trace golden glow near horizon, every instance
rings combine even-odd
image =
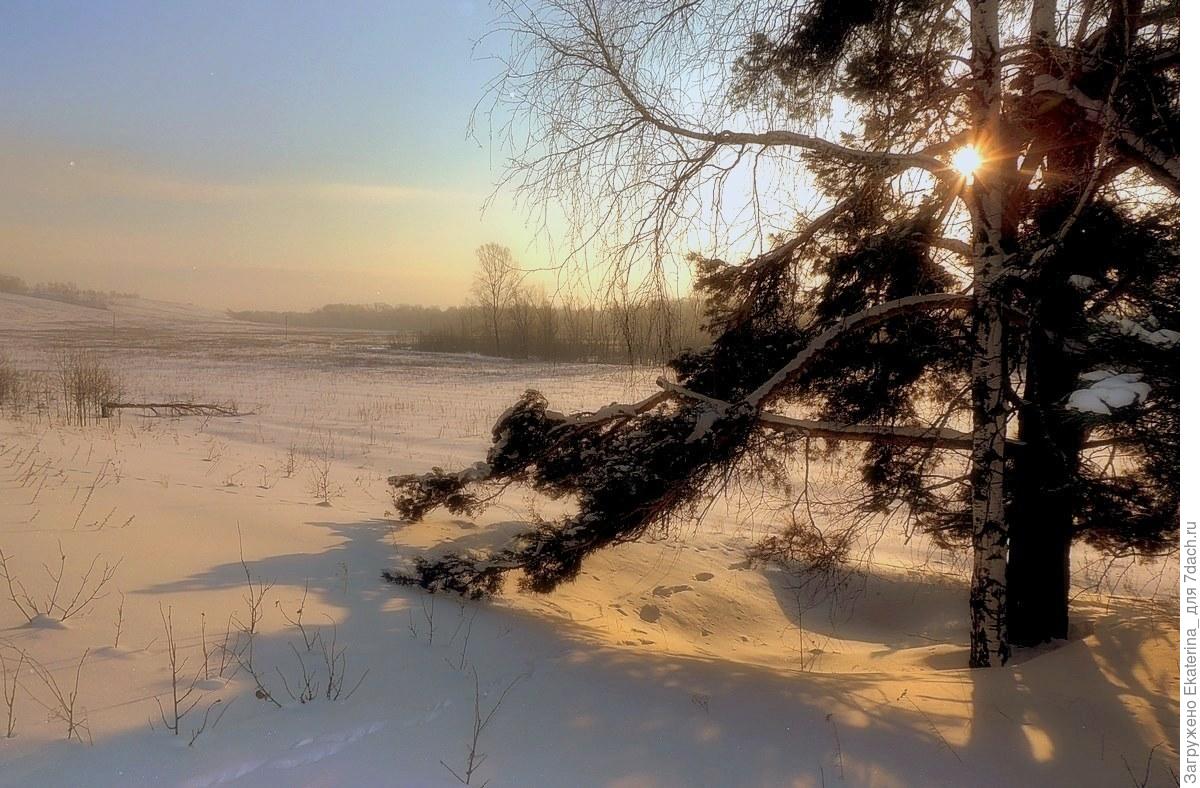
[[[983,156],[975,146],[964,146],[953,155],[951,162],[953,167],[960,172],[968,184],[973,182],[975,173],[983,163]]]

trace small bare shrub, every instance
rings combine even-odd
[[[43,702],[31,693],[31,697],[53,717],[62,721],[67,726],[66,737],[68,741],[73,738],[81,742],[85,733],[91,743],[91,735],[87,720],[86,712],[78,705],[79,687],[82,669],[90,650],[85,649],[76,667],[72,684],[69,688],[60,686],[49,669],[35,660],[26,656],[29,665],[34,674],[42,683],[51,696],[50,703]]]
[[[240,528],[238,532],[240,561],[247,584],[246,613],[244,620],[235,616],[230,619],[239,632],[232,647],[224,646],[224,651],[236,664],[238,668],[245,671],[253,680],[256,686],[255,694],[257,698],[268,701],[277,707],[281,707],[263,681],[261,672],[255,664],[255,641],[259,624],[262,620],[265,597],[274,584],[261,580],[255,581],[244,558]]]
[[[282,464],[282,473],[285,478],[291,478],[296,472],[298,461],[298,450],[296,444],[292,442],[287,449],[284,460]]]
[[[124,622],[124,614],[125,594],[120,591],[120,601],[118,605],[115,626],[115,632],[113,644],[114,649],[119,648],[119,644]]]
[[[277,666],[276,670],[288,695],[295,701],[306,703],[313,701],[322,693],[327,700],[334,701],[350,697],[362,683],[368,673],[365,669],[353,686],[347,688],[345,681],[347,665],[346,648],[338,645],[337,625],[331,618],[328,630],[304,624],[303,617],[308,590],[307,582],[304,595],[294,617],[288,614],[278,602],[276,604],[285,620],[298,630],[305,647],[304,655],[294,644],[289,644],[298,663],[300,672],[293,685]],[[324,681],[320,676],[320,665],[311,665],[313,646],[320,646],[319,652],[324,666]]]
[[[306,579],[303,595],[294,616],[290,615],[283,607],[281,602],[277,600],[275,604],[284,620],[297,629],[304,643],[306,652],[311,652],[319,634],[319,630],[309,631],[303,621],[304,613],[310,585]]]
[[[174,633],[171,607],[167,607],[165,612],[160,603],[160,612],[167,644],[167,652],[171,677],[171,694],[169,711],[164,706],[161,699],[156,697],[162,723],[174,735],[179,735],[181,721],[199,702],[203,696],[196,694],[197,685],[200,680],[202,668],[198,669],[189,680],[184,673],[188,659],[179,660],[177,642]]]
[[[214,708],[221,704],[222,700],[218,698],[209,705],[206,710],[199,727],[193,729],[188,743],[188,747],[192,747],[200,736],[209,728],[210,718]],[[212,720],[212,726],[215,728],[232,703],[223,707],[221,711]]]
[[[317,697],[319,682],[316,671],[308,666],[300,652],[296,649],[294,643],[290,645],[299,665],[300,674],[296,682],[296,687],[294,691],[283,673],[277,666],[276,671],[280,678],[285,690],[292,699],[302,704],[306,704]]]
[[[421,603],[423,616],[426,622],[427,636],[428,645],[432,645],[435,631],[435,613],[434,604],[431,597],[426,605],[426,597],[421,597]],[[417,626],[413,615],[413,611],[410,607],[409,612],[409,630],[414,640],[419,637]]]
[[[344,492],[344,488],[331,481],[330,477],[333,464],[333,452],[331,444],[322,444],[315,456],[310,459],[309,466],[310,472],[308,490],[322,505],[329,505],[332,499],[341,496]]]
[[[343,698],[343,693],[347,699],[356,691],[366,677],[368,670],[364,671],[354,685],[346,691],[345,680],[346,664],[345,647],[339,648],[337,642],[337,625],[331,621],[331,635],[328,639],[322,634],[318,634],[318,641],[321,646],[321,652],[325,665],[327,678],[324,690],[325,697],[332,702]]]
[[[236,669],[238,663],[234,658],[234,649],[236,645],[236,636],[232,631],[235,615],[231,614],[227,624],[222,642],[214,647],[214,651],[220,654],[220,660],[217,666],[217,676],[224,679],[231,668]],[[206,679],[212,677],[206,675]],[[234,639],[231,642],[231,635]],[[206,663],[208,658],[206,654]]]
[[[60,561],[54,570],[44,563],[43,567],[52,582],[51,590],[36,599],[14,575],[8,564],[9,557],[0,549],[0,580],[5,581],[9,599],[30,623],[39,617],[55,619],[62,622],[83,611],[105,595],[104,590],[114,576],[122,561],[110,566],[106,561],[98,573],[96,568],[101,556],[95,556],[82,576],[70,600],[62,601],[63,583],[67,558],[60,541],[59,546]]]
[[[459,782],[465,785],[470,785],[476,772],[483,764],[487,757],[485,753],[479,753],[480,740],[484,731],[506,698],[509,693],[525,675],[517,676],[503,691],[489,712],[483,714],[480,707],[481,695],[477,673],[473,668],[475,690],[474,709],[474,719],[471,738],[465,766],[461,774],[443,761],[441,763]]]
[[[17,660],[10,673],[9,664],[4,655],[3,651],[0,651],[0,680],[2,680],[3,700],[7,711],[6,730],[5,738],[12,738],[15,734],[15,699],[21,668],[26,664],[26,656],[24,652],[18,650]]]

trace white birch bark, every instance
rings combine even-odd
[[[972,491],[973,576],[970,597],[971,619],[971,667],[985,667],[1006,662],[1009,655],[1006,615],[1007,531],[1004,508],[1004,463],[1006,431],[1004,333],[999,274],[1003,267],[1004,163],[997,161],[986,163],[977,174],[968,197],[972,205],[973,240],[972,269],[975,300],[972,330],[975,346],[972,367],[973,420]],[[998,0],[974,0],[970,1],[975,133],[987,161],[989,144],[1000,147],[1002,89],[1000,61]]]

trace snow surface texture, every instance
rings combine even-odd
[[[381,584],[379,570],[417,554],[485,547],[562,507],[512,491],[476,523],[434,513],[427,523],[404,527],[387,518],[387,474],[466,466],[483,456],[493,420],[528,386],[542,387],[556,407],[589,409],[646,395],[656,372],[389,352],[383,337],[347,332],[295,332],[238,324],[204,311],[131,300],[111,313],[0,295],[0,345],[23,366],[45,365],[56,346],[91,345],[124,375],[131,399],[235,400],[254,415],[232,418],[145,418],[129,412],[101,426],[67,427],[43,418],[0,419],[0,542],[12,571],[35,597],[48,592],[61,543],[68,580],[82,577],[94,555],[119,566],[105,595],[55,628],[34,626],[0,593],[0,651],[10,671],[22,651],[68,690],[85,649],[77,700],[94,744],[68,741],[48,686],[26,664],[15,699],[15,738],[0,740],[0,785],[455,786],[468,761],[476,698],[484,715],[504,698],[477,742],[486,759],[472,781],[497,786],[874,786],[1124,785],[1150,767],[1150,785],[1170,785],[1177,739],[1178,691],[1172,564],[1119,563],[1102,575],[1094,556],[1076,551],[1073,641],[1020,657],[1006,669],[968,671],[965,558],[889,532],[874,548],[871,572],[858,566],[831,595],[791,573],[748,563],[745,548],[777,525],[776,520],[721,501],[700,528],[665,539],[623,546],[589,559],[579,580],[551,596],[508,594],[491,603],[470,603]],[[323,660],[293,624],[306,589],[304,626],[345,648],[347,685],[367,675],[349,699],[298,703],[286,695],[307,670],[324,679]],[[249,592],[241,556],[254,584],[268,583],[255,638],[254,666],[283,709],[259,699],[247,671],[220,671],[220,649],[230,618],[245,622]],[[170,674],[160,609],[170,610],[185,675],[209,669],[178,738],[163,729],[156,700],[168,701]],[[836,482],[838,467],[813,466],[813,487]],[[323,507],[312,491],[323,468],[334,493]],[[209,728],[187,743],[216,699]]]

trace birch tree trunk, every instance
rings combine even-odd
[[[999,0],[971,0],[971,25],[975,136],[985,161],[976,176],[968,196],[972,209],[972,269],[975,298],[972,327],[974,357],[972,365],[973,441],[971,461],[972,500],[973,571],[970,597],[971,619],[971,667],[985,667],[1006,662],[1010,652],[1006,617],[1008,532],[1005,517],[1004,475],[1006,428],[1005,383],[1007,379],[1002,304],[998,275],[1004,265],[1004,162],[989,156],[990,151],[1002,151],[1001,105],[1002,97],[999,44]]]

